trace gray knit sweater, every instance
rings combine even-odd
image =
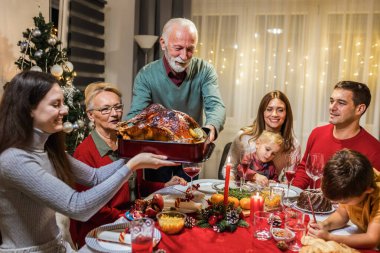
[[[7,249],[13,249],[43,244],[52,240],[58,235],[59,229],[56,224],[55,211],[75,219],[86,221],[111,199],[131,174],[131,170],[124,165],[126,160],[119,160],[96,170],[69,156],[76,182],[86,186],[95,186],[85,192],[78,192],[56,177],[56,173],[44,149],[45,142],[50,135],[35,129],[32,145],[26,149],[9,148],[0,154],[0,227],[3,243],[0,248]]]

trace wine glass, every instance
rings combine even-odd
[[[251,164],[253,167],[252,148],[250,147],[244,152],[242,152],[239,163],[238,168],[238,172],[241,172],[242,176],[240,178],[240,191],[242,191],[242,188],[245,184],[246,176],[248,168],[250,168]]]
[[[284,204],[285,206],[289,206],[291,203],[292,202],[290,197],[289,196],[290,185],[295,175],[296,170],[298,165],[300,161],[300,157],[298,152],[293,152],[289,157],[289,159],[287,165],[284,169],[285,176],[287,180],[287,192],[283,199]]]
[[[324,164],[324,155],[320,153],[315,153],[311,154],[309,153],[307,158],[306,165],[306,172],[309,177],[313,180],[313,189],[316,189],[316,181],[321,178],[323,174]]]
[[[190,162],[188,163],[182,163],[182,167],[184,172],[191,178],[190,185],[190,189],[192,192],[193,188],[193,178],[197,176],[200,172],[202,168],[203,164],[203,163]]]

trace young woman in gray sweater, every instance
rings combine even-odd
[[[65,153],[63,126],[63,117],[68,113],[62,90],[53,76],[40,72],[26,71],[16,75],[6,87],[0,105],[0,229],[2,240],[0,247],[0,252],[39,252],[43,253],[72,252],[69,244],[63,240],[56,223],[55,212],[61,213],[77,220],[86,221],[111,199],[112,197],[128,179],[132,172],[143,167],[156,168],[177,165],[176,163],[165,161],[166,157],[147,153],[140,154],[127,161],[122,159],[96,170],[73,158]],[[78,192],[72,187],[76,183],[93,187],[85,192]]]

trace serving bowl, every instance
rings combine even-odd
[[[180,212],[174,211],[162,211],[156,215],[160,229],[165,233],[168,234],[176,234],[180,232],[183,228],[185,224],[185,220],[187,215]]]
[[[289,242],[293,240],[295,236],[294,232],[290,231],[289,229],[283,228],[271,228],[271,233],[273,237],[276,241],[282,241]]]

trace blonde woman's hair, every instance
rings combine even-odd
[[[279,145],[283,150],[284,144],[284,139],[281,135],[280,133],[271,132],[271,131],[264,130],[258,138],[257,140],[261,142],[262,143],[268,143],[270,142]]]
[[[86,109],[87,111],[92,109],[93,105],[92,102],[94,97],[98,94],[103,91],[108,91],[117,94],[121,99],[122,95],[121,93],[116,86],[110,83],[102,82],[96,82],[88,85],[85,90],[85,101]]]

